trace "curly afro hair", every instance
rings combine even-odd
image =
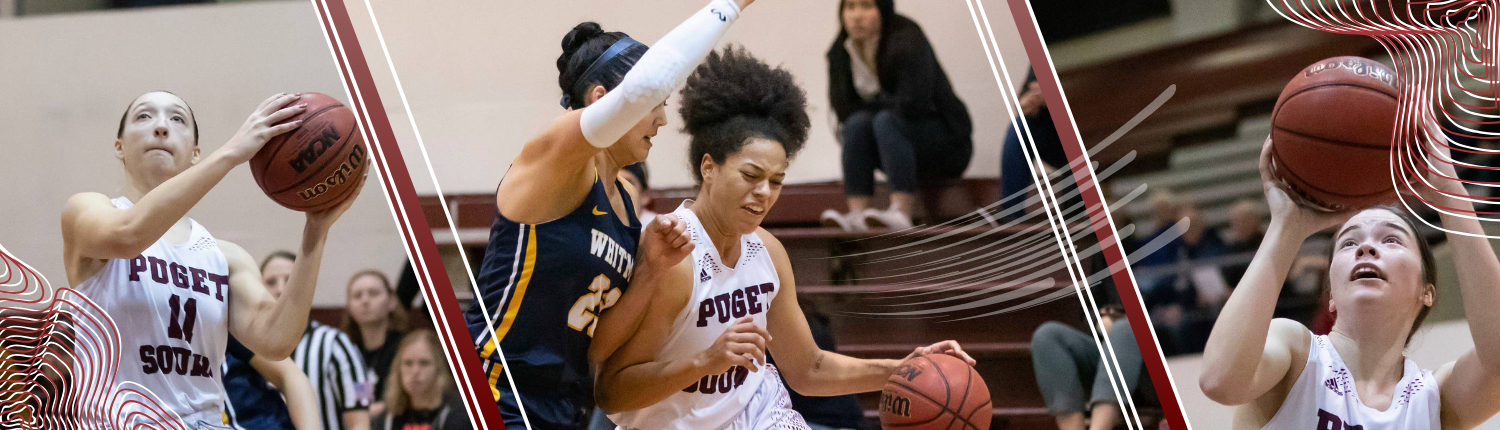
[[[689,78],[682,92],[680,113],[685,123],[682,129],[690,135],[690,168],[698,185],[704,182],[699,164],[706,153],[717,163],[724,163],[728,156],[737,152],[751,139],[758,138],[779,142],[791,159],[807,141],[810,120],[806,112],[807,104],[805,91],[797,85],[791,73],[780,67],[773,68],[744,51],[743,47],[730,46],[719,52],[711,53]]]

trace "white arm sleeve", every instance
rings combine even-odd
[[[600,149],[610,146],[659,105],[668,98],[672,91],[684,84],[690,74],[714,48],[740,12],[732,0],[712,0],[707,6],[693,15],[662,38],[643,55],[615,88],[582,111],[580,121],[583,135],[590,144]]]

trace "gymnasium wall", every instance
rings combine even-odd
[[[618,1],[506,2],[463,0],[433,4],[394,0],[370,0],[422,137],[443,193],[491,193],[525,140],[562,113],[555,64],[562,36],[580,21],[596,20],[608,31],[623,31],[650,45],[707,2],[671,0]],[[808,92],[813,125],[810,142],[793,163],[787,180],[792,183],[841,179],[838,144],[832,131],[836,125],[827,100],[827,73],[824,55],[837,32],[837,1],[761,0],[752,5],[729,32],[727,41],[742,44],[761,59],[789,68]],[[959,96],[967,103],[975,123],[975,155],[965,175],[969,177],[997,177],[1001,142],[1012,115],[1006,108],[966,1],[897,1],[897,11],[914,19],[923,27]],[[692,184],[687,158],[687,143],[674,100],[668,100],[669,125],[662,128],[648,161],[654,187],[684,187]],[[1025,77],[1028,64],[1006,1],[985,0],[981,3],[992,24],[1013,87]],[[406,118],[393,84],[383,79],[386,69],[375,73],[390,116],[399,123]],[[346,0],[361,40],[375,40],[364,0]],[[426,169],[415,141],[404,141],[403,155],[415,173]],[[387,64],[377,45],[365,43],[366,57],[380,68]],[[419,194],[435,194],[435,189],[426,177],[413,179]]]
[[[223,144],[262,100],[280,91],[318,91],[348,101],[310,2],[281,1],[75,13],[0,19],[0,120],[0,204],[6,208],[0,216],[0,245],[43,273],[54,286],[67,286],[61,258],[59,214],[69,196],[85,190],[120,196],[124,173],[112,147],[120,115],[135,95],[162,88],[180,94],[193,107],[201,129],[200,145],[205,155]],[[399,274],[406,256],[379,181],[372,177],[358,201],[331,231],[314,306],[342,308],[347,277],[360,269],[377,268],[394,277]],[[304,215],[277,206],[257,188],[246,166],[233,171],[189,213],[219,238],[237,243],[258,257],[277,249],[295,250],[300,241]]]

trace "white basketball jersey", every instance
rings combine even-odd
[[[1439,386],[1431,371],[1421,369],[1411,360],[1405,360],[1403,375],[1391,404],[1385,411],[1379,411],[1364,405],[1360,400],[1353,380],[1345,364],[1326,336],[1314,335],[1305,367],[1289,392],[1280,409],[1263,429],[1349,429],[1376,430],[1380,429],[1433,430],[1441,428],[1439,413],[1440,409]]]
[[[752,316],[756,325],[766,327],[769,308],[780,286],[779,277],[771,257],[756,233],[740,236],[740,259],[731,267],[724,264],[716,248],[704,230],[701,222],[689,208],[689,200],[672,213],[683,221],[695,247],[690,257],[694,263],[694,286],[689,303],[677,316],[668,339],[656,354],[657,360],[673,360],[691,356],[712,346],[716,339],[740,317]],[[772,420],[803,422],[791,409],[783,386],[771,367],[763,367],[755,373],[740,365],[722,374],[709,375],[656,404],[642,409],[608,415],[621,429],[748,429],[767,428]]]
[[[190,219],[191,233],[185,244],[175,244],[161,237],[137,257],[130,259],[110,259],[100,271],[75,288],[102,307],[119,330],[121,355],[115,376],[115,390],[147,390],[162,410],[172,412],[191,428],[223,424],[222,410],[225,398],[220,372],[227,343],[227,321],[229,293],[229,271],[227,261],[214,239],[203,226]],[[117,208],[124,209],[132,205],[126,197],[111,200]]]

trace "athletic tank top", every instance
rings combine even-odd
[[[732,268],[726,265],[698,219],[689,208],[691,200],[672,213],[683,221],[695,247],[692,252],[694,279],[692,294],[687,306],[678,313],[668,338],[656,355],[657,360],[674,360],[690,356],[710,347],[720,335],[738,319],[748,315],[762,328],[766,327],[769,308],[780,286],[777,270],[762,241],[755,232],[740,236],[740,257]],[[657,404],[638,410],[608,415],[611,420],[624,429],[720,429],[731,425],[751,405],[751,400],[766,382],[781,382],[765,380],[768,369],[752,372],[740,365],[722,374],[708,375]]]
[[[130,259],[109,259],[98,273],[80,283],[76,289],[96,302],[112,319],[120,334],[120,359],[114,377],[116,391],[133,390],[149,392],[162,409],[173,413],[191,428],[222,425],[225,396],[220,374],[227,343],[228,331],[229,270],[227,261],[214,239],[203,226],[190,219],[191,231],[188,240],[181,244],[171,243],[163,236],[139,255]],[[128,198],[120,197],[111,201],[117,208],[126,209],[133,205]],[[127,405],[125,411],[137,410]]]
[[[1421,369],[1410,359],[1405,360],[1403,375],[1391,404],[1385,411],[1379,411],[1364,405],[1360,400],[1350,373],[1336,350],[1326,336],[1313,335],[1305,368],[1298,377],[1279,410],[1263,429],[1354,429],[1375,430],[1380,429],[1435,430],[1441,428],[1439,413],[1440,409],[1439,386],[1431,371]]]
[[[594,405],[592,380],[587,355],[599,313],[615,304],[629,283],[642,226],[631,209],[627,214],[628,224],[622,223],[610,204],[603,182],[596,179],[588,196],[571,212],[561,218],[540,224],[523,224],[508,219],[497,211],[477,280],[479,297],[466,313],[468,329],[482,358],[497,400],[505,393],[510,396],[510,386],[503,373],[508,370],[519,392],[520,402],[532,424],[572,425],[584,421]],[[626,208],[634,208],[629,196],[616,180]],[[501,365],[500,352],[504,351],[505,367]],[[486,310],[494,325],[484,320]],[[502,412],[513,416],[515,412],[502,408]]]

